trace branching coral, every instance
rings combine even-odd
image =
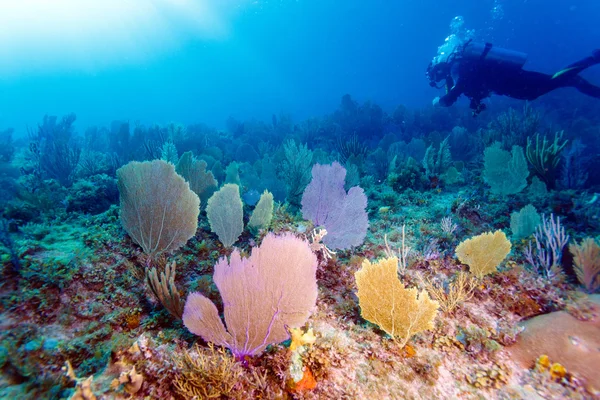
[[[561,142],[564,132],[562,131],[556,133],[552,142],[550,142],[545,136],[540,141],[540,135],[536,133],[535,144],[531,137],[527,137],[526,157],[536,172],[546,183],[553,184],[554,182],[556,170],[561,159],[561,152],[568,142],[568,140]]]
[[[260,368],[252,366],[245,367],[223,348],[217,348],[210,342],[207,349],[196,346],[191,350],[186,350],[181,354],[174,357],[174,361],[178,372],[173,382],[176,391],[183,399],[224,399],[277,398],[269,384],[267,372]]]
[[[563,273],[561,266],[562,254],[563,249],[569,240],[569,235],[567,235],[559,217],[554,218],[553,214],[550,214],[549,218],[542,214],[542,223],[536,227],[534,236],[536,247],[532,247],[532,241],[529,242],[528,246],[525,250],[525,257],[528,263],[541,274],[551,281],[560,280]]]
[[[175,261],[167,264],[164,271],[160,273],[160,278],[156,269],[154,267],[146,271],[146,279],[152,291],[156,297],[171,314],[178,319],[181,319],[183,314],[183,304],[174,282],[176,271],[175,273],[176,266]]]
[[[281,178],[286,182],[287,188],[287,200],[294,205],[298,205],[300,201],[303,192],[306,186],[310,182],[311,176],[311,172],[310,168],[313,160],[313,152],[305,145],[297,144],[292,140],[290,140],[283,145],[285,159],[280,170]]]
[[[465,272],[459,272],[456,276],[454,280],[447,285],[437,285],[428,279],[424,280],[425,287],[434,300],[438,301],[443,312],[450,313],[460,304],[471,299],[473,295],[473,291],[477,285],[476,280]]]
[[[223,348],[216,348],[210,342],[207,350],[196,347],[195,352],[186,351],[179,357],[174,360],[179,372],[174,381],[175,391],[185,398],[199,398],[203,399],[216,398],[235,398],[233,393],[237,392],[237,398],[241,398],[241,386],[243,382],[244,372],[242,365],[236,362],[234,358]]]

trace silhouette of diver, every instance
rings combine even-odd
[[[450,106],[455,103],[459,96],[463,94],[470,99],[470,106],[475,116],[485,109],[485,104],[480,102],[493,93],[523,100],[532,100],[558,88],[567,87],[573,87],[587,95],[600,99],[600,87],[593,85],[577,74],[589,67],[600,63],[600,49],[593,51],[592,55],[572,64],[552,75],[522,69],[527,56],[523,53],[496,47],[489,43],[477,43],[470,40],[463,45],[458,46],[451,54],[438,56],[429,64],[426,74],[430,81],[430,86],[440,88],[436,84],[443,80],[447,92],[444,96],[435,98],[433,102],[434,106]]]

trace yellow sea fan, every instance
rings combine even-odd
[[[414,334],[425,330],[432,329],[439,305],[436,301],[432,300],[426,291],[420,292],[416,289],[406,289],[397,276],[398,260],[395,256],[381,260],[374,264],[367,260],[363,262],[360,270],[355,273],[355,277],[358,289],[358,295],[361,312],[363,318],[377,325],[388,334],[403,347]]]
[[[470,271],[479,278],[496,271],[499,264],[504,260],[511,250],[511,244],[504,233],[499,230],[493,233],[488,232],[475,236],[460,243],[456,249],[456,255],[462,264],[466,264],[470,267]]]

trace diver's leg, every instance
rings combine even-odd
[[[521,70],[516,73],[509,76],[510,79],[505,79],[500,90],[495,90],[496,93],[506,95],[510,97],[525,100],[533,100],[557,88],[565,85],[564,80],[553,80],[550,75],[534,71]]]
[[[600,99],[600,87],[596,86],[592,84],[586,80],[578,76],[573,77],[573,82],[571,86],[575,87],[579,91],[587,95],[595,98]]]
[[[585,58],[567,66],[553,75],[552,79],[563,79],[567,80],[574,76],[575,76],[585,69],[600,63],[600,49],[592,51],[592,55]]]
[[[522,70],[517,74],[511,75],[511,79],[504,81],[501,90],[494,90],[496,93],[524,100],[533,100],[547,93],[559,88],[566,87],[573,87],[585,94],[596,98],[600,98],[600,87],[594,85],[577,75],[566,74],[558,78],[554,78],[547,74],[531,71]]]

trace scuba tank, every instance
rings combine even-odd
[[[523,67],[527,59],[527,54],[522,52],[506,49],[494,46],[490,43],[481,43],[470,41],[468,41],[464,46],[462,50],[462,57],[466,59],[474,60],[476,59],[483,60],[518,69]]]

